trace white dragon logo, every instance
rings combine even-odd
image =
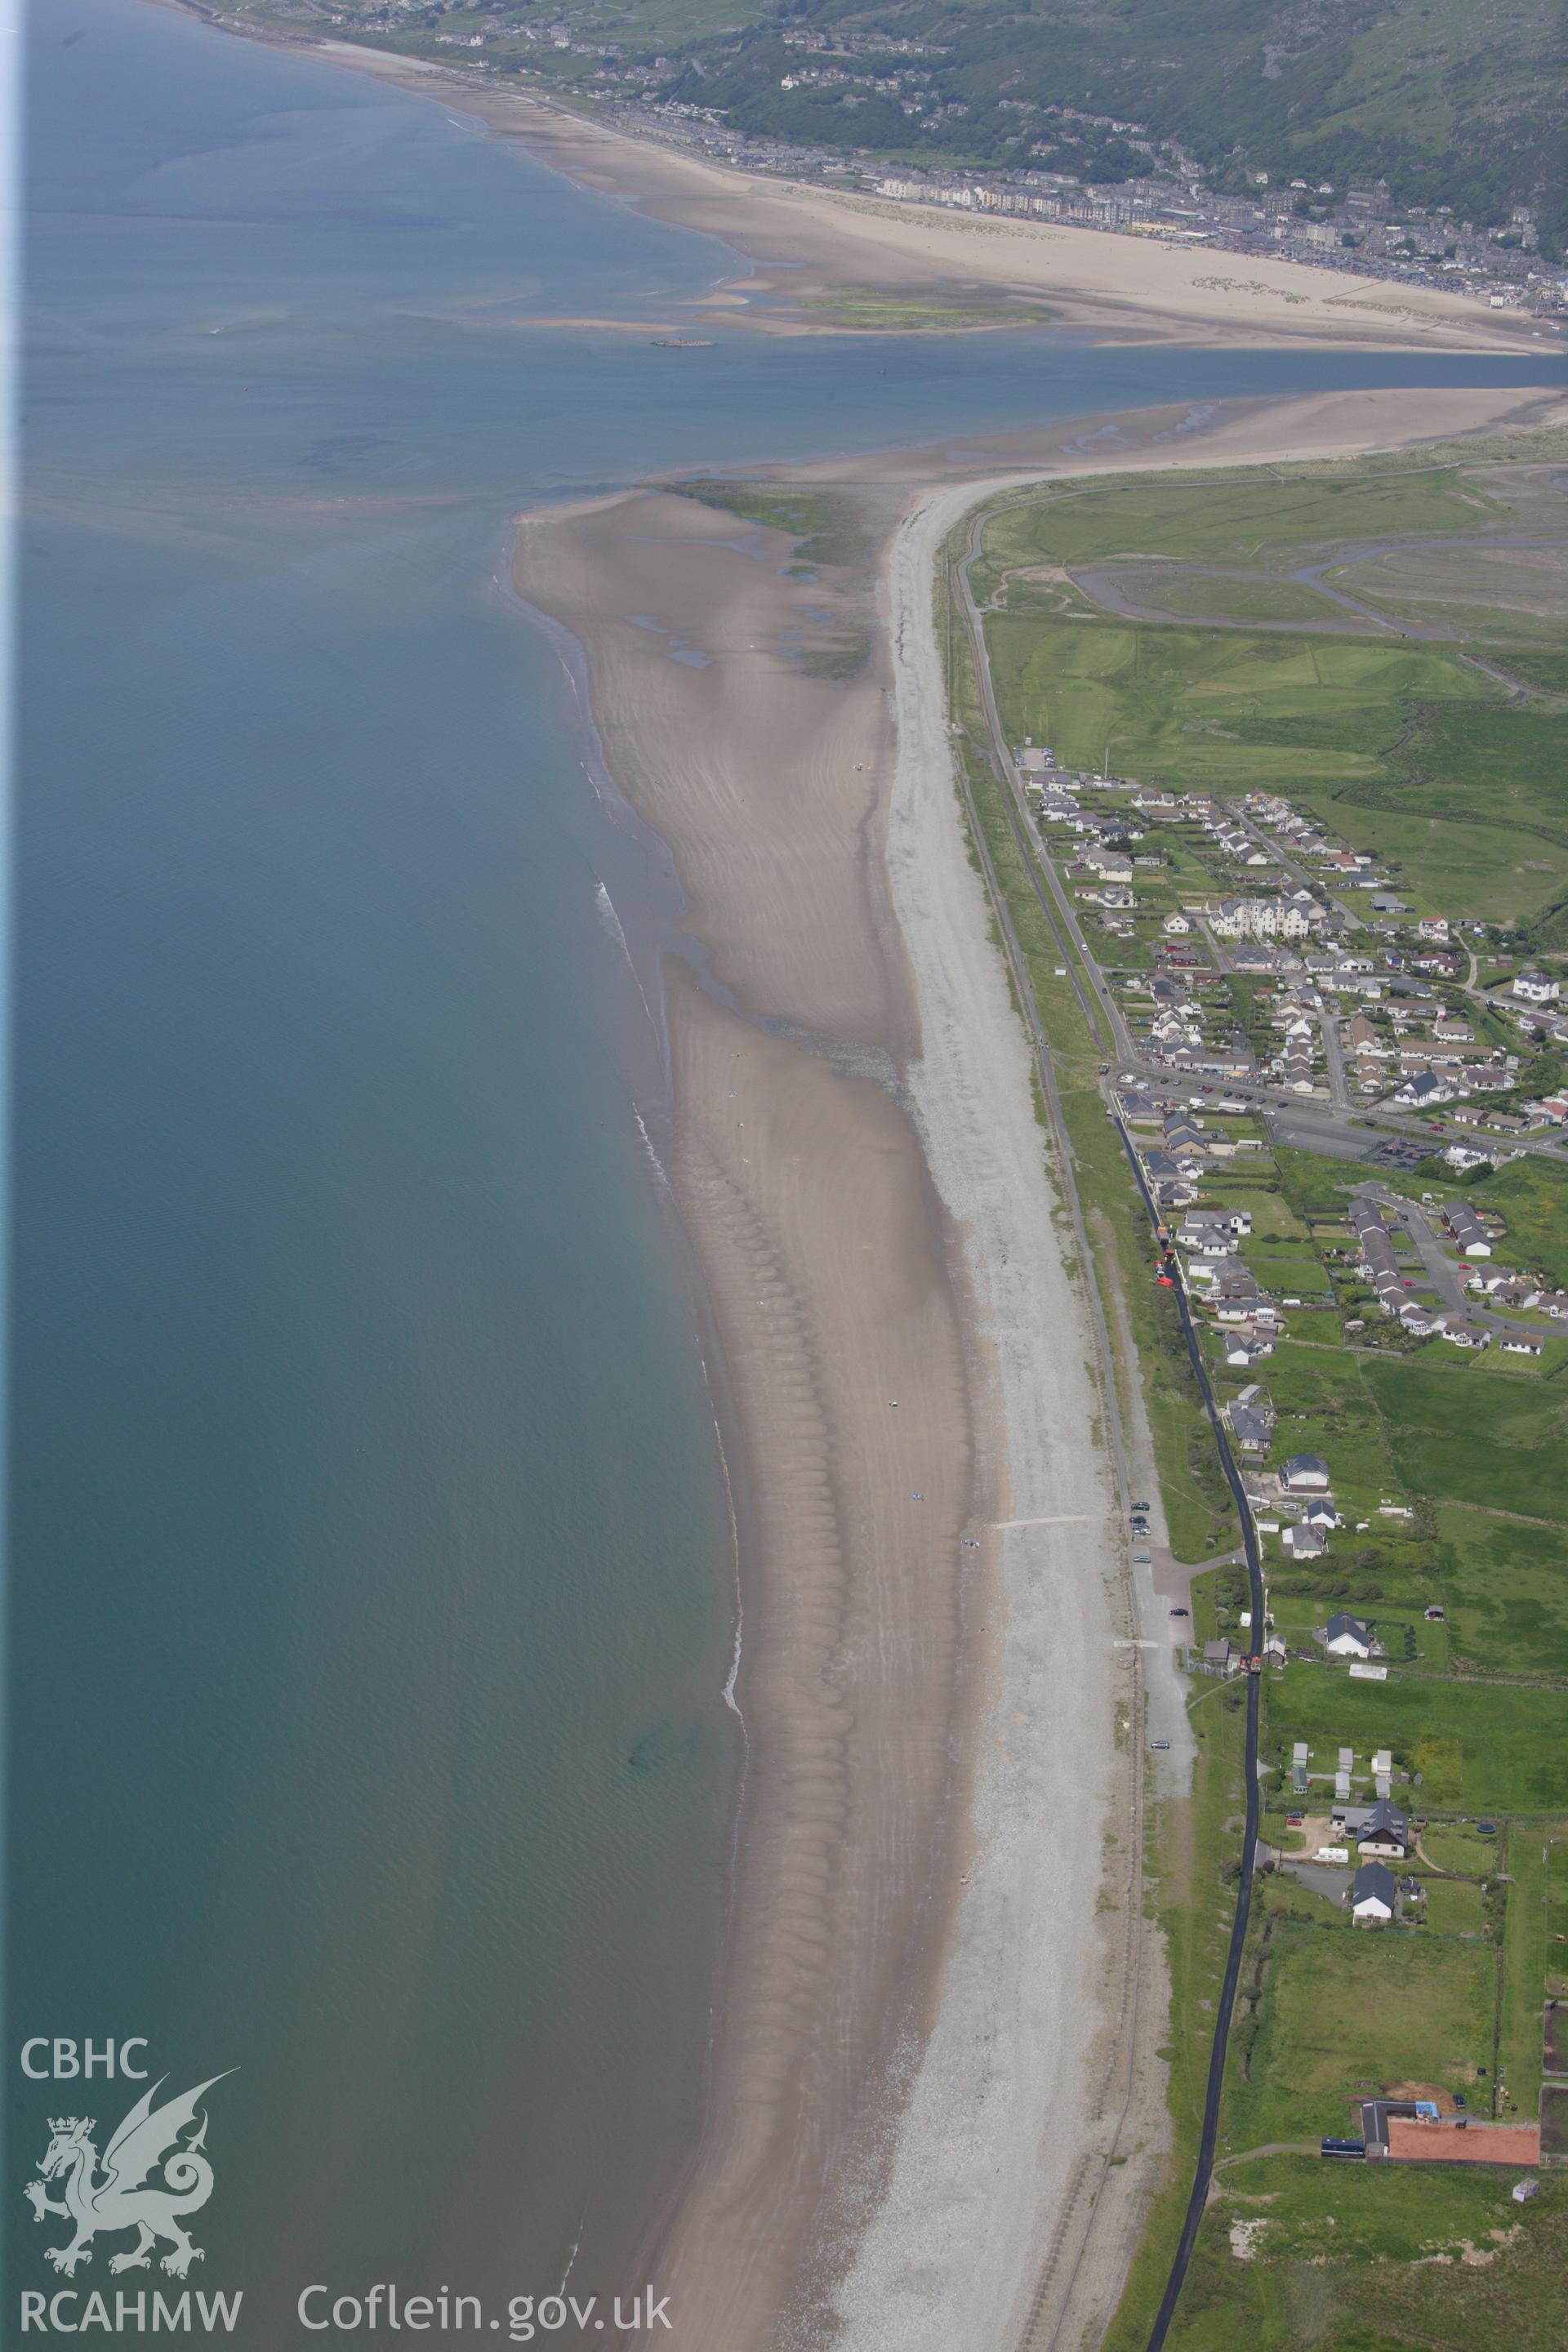
[[[152,2103],[166,2076],[152,2085],[121,2121],[103,2154],[101,2180],[92,2117],[50,2118],[51,2139],[35,2179],[24,2189],[37,2221],[53,2215],[74,2222],[76,2235],[68,2244],[46,2248],[46,2259],[68,2276],[91,2259],[90,2242],[97,2234],[138,2230],[137,2245],[110,2258],[110,2273],[148,2267],[153,2248],[167,2239],[174,2250],[161,2259],[163,2271],[181,2278],[204,2252],[193,2244],[181,2221],[206,2203],[215,2182],[211,2163],[203,2151],[207,2126],[205,2113],[193,2138],[179,2146],[179,2135],[196,2120],[199,2103],[222,2074],[155,2108]],[[64,2200],[50,2199],[45,2183],[64,2176]],[[161,2168],[160,2179],[147,2178]]]

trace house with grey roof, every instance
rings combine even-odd
[[[1394,1874],[1382,1863],[1371,1862],[1360,1864],[1353,1875],[1349,1895],[1352,1916],[1356,1926],[1372,1928],[1385,1927],[1395,1918],[1397,1908],[1397,1886]]]
[[[1309,1453],[1300,1453],[1288,1458],[1280,1466],[1279,1478],[1282,1490],[1288,1493],[1326,1492],[1330,1484],[1329,1465],[1323,1458]]]
[[[1315,1630],[1314,1637],[1330,1655],[1363,1658],[1384,1654],[1384,1645],[1375,1640],[1367,1623],[1347,1612],[1340,1612],[1331,1615],[1325,1627]]]

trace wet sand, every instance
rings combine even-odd
[[[1131,1939],[1107,1836],[1127,1822],[1134,1750],[1118,1736],[1115,1642],[1128,1628],[1119,1516],[1095,1433],[1099,1392],[1087,1314],[1067,1261],[1023,1038],[963,842],[951,776],[931,592],[940,539],[982,491],[1006,480],[1107,470],[1101,422],[1073,427],[781,474],[847,484],[846,507],[878,553],[795,577],[790,540],[663,488],[519,520],[517,585],[580,640],[609,768],[676,856],[714,986],[671,968],[668,1009],[677,1128],[670,1175],[697,1250],[723,1356],[722,1417],[736,1494],[745,1630],[739,1692],[751,1750],[706,2132],[657,2254],[681,2352],[834,2341],[874,2352],[960,2352],[1016,2342],[1049,2270],[1042,2309],[1081,2330],[1110,2312],[1164,2143],[1160,1960]],[[1392,393],[1247,404],[1193,431],[1176,411],[1117,420],[1116,469],[1349,454],[1534,413],[1521,394]],[[1078,2263],[1110,2147],[1130,2151]],[[844,683],[810,672],[861,642],[866,665]]]

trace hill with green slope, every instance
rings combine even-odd
[[[1561,252],[1568,220],[1563,133],[1568,48],[1554,0],[1188,0],[1177,10],[1165,0],[238,0],[234,13],[273,16],[459,62],[524,73],[584,99],[642,100],[701,111],[733,131],[920,164],[1026,168],[1068,173],[1092,186],[1164,168],[1231,194],[1303,182],[1297,210],[1306,210],[1324,184],[1342,196],[1349,183],[1384,180],[1395,205],[1449,206],[1456,219],[1505,228],[1516,205],[1534,212],[1547,252]]]

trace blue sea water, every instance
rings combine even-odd
[[[1378,383],[1543,381],[1551,362],[1102,350],[1068,337],[769,341],[719,324],[714,350],[672,357],[638,338],[520,325],[561,312],[646,316],[741,268],[734,252],[574,187],[434,103],[129,0],[54,0],[29,18],[23,588],[16,803],[6,1765],[9,2265],[13,2287],[57,2284],[17,2192],[59,2112],[92,2111],[101,2144],[138,2085],[25,2080],[13,2055],[26,2037],[143,2036],[171,2090],[234,2068],[207,2101],[217,2189],[198,2226],[202,2286],[244,2286],[243,2344],[294,2342],[293,2298],[310,2280],[506,2294],[618,2285],[694,2145],[742,1752],[726,1691],[735,1633],[728,1523],[688,1266],[637,1118],[662,1111],[657,1036],[642,1002],[680,903],[661,846],[600,792],[567,672],[507,593],[508,518],[526,502],[666,472],[885,446],[1167,402]]]

